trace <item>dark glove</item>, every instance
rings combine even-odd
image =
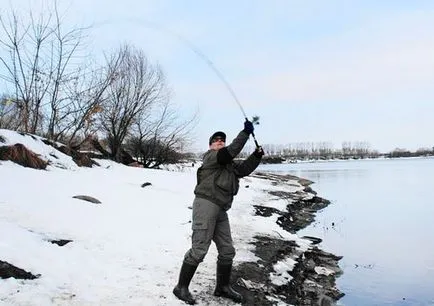
[[[251,134],[254,132],[254,127],[252,122],[246,119],[246,121],[244,123],[244,131],[250,135]]]
[[[258,158],[262,158],[262,157],[264,154],[264,152],[261,146],[260,146],[256,148],[253,154],[254,156]]]

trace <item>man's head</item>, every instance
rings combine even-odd
[[[225,145],[226,138],[226,134],[224,132],[218,131],[219,132],[215,132],[209,139],[209,148],[212,150],[218,150],[224,147]]]

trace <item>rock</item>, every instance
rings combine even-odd
[[[89,196],[83,195],[76,195],[78,196],[73,196],[73,198],[74,198],[86,201],[97,204],[101,204],[102,202],[95,198]]]
[[[265,285],[260,283],[258,283],[248,280],[246,280],[242,278],[240,278],[237,283],[238,285],[242,286],[247,289],[250,290],[252,289],[255,290],[265,291]]]
[[[141,187],[144,188],[144,187],[152,185],[150,182],[146,182],[142,184]]]
[[[0,260],[0,278],[4,279],[11,278],[11,277],[17,279],[26,279],[30,280],[38,278],[41,275],[33,275],[33,274],[6,262]]]
[[[313,182],[307,179],[301,178],[297,180],[299,181],[298,182],[303,186],[308,186],[312,184],[313,184]]]
[[[315,195],[317,194],[317,192],[313,190],[310,186],[308,186],[304,188],[304,192],[311,193]]]
[[[73,241],[71,240],[65,239],[62,239],[58,240],[50,240],[48,241],[59,246],[63,246]]]

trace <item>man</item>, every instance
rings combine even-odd
[[[255,152],[242,162],[233,160],[242,150],[254,128],[252,122],[245,120],[244,128],[229,146],[225,146],[226,136],[223,132],[216,132],[209,138],[209,150],[204,154],[202,166],[197,170],[197,184],[194,191],[195,197],[193,204],[192,237],[192,245],[185,255],[181,269],[178,283],[173,291],[174,295],[189,304],[195,304],[195,301],[188,289],[191,280],[199,264],[204,258],[208,251],[211,241],[215,242],[218,251],[217,268],[217,280],[214,295],[224,297],[240,303],[244,300],[243,296],[232,288],[229,284],[233,259],[235,254],[227,212],[231,207],[233,196],[237,194],[239,187],[239,178],[246,176],[253,172],[259,164],[264,153],[261,147],[256,148]]]

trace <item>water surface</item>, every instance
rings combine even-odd
[[[325,250],[345,257],[339,262],[344,273],[337,281],[337,287],[347,295],[339,301],[339,305],[434,305],[434,158],[416,158],[410,159],[340,161],[271,165],[260,165],[259,170],[288,173],[315,181],[312,187],[321,197],[331,200],[331,205],[319,212],[313,224],[299,232],[299,235],[310,235],[322,238],[321,247]]]

